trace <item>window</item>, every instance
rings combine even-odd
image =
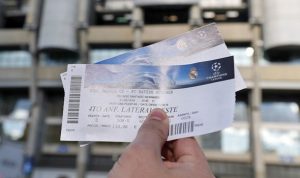
[[[41,53],[40,58],[40,62],[38,63],[42,66],[58,66],[70,64],[74,64],[79,62],[79,58],[78,54],[70,52],[52,51],[50,52],[45,52]]]
[[[0,134],[4,133],[3,134],[7,139],[12,140],[24,141],[27,137],[28,131],[27,123],[30,118],[31,105],[29,100],[28,97],[28,91],[25,89],[2,89],[0,92],[0,115],[2,122],[2,126],[0,121]],[[1,135],[0,135],[1,138],[3,136]]]
[[[126,12],[128,11],[122,12],[124,11],[121,11],[117,12],[102,12],[96,13],[95,21],[95,25],[129,25],[131,21],[132,17],[132,16],[131,12]]]
[[[260,132],[261,136],[261,140],[263,147],[265,153],[273,154],[278,155],[282,161],[292,161],[294,158],[294,156],[300,156],[300,127],[296,127],[299,125],[300,121],[299,105],[300,97],[299,93],[295,92],[283,91],[278,92],[274,91],[265,91],[263,94],[264,98],[261,107],[261,118],[263,122],[262,128]]]
[[[213,133],[202,136],[201,137],[201,142],[204,149],[215,150],[222,151],[220,152],[227,153],[231,153],[238,154],[245,153],[249,151],[249,128],[247,127],[247,123],[243,123],[245,124],[237,124],[218,132]],[[248,117],[247,106],[245,102],[236,102],[236,104],[235,121],[239,122],[244,121],[248,121]]]
[[[224,153],[237,154],[247,153],[249,150],[249,129],[247,128],[242,128],[233,126],[228,128],[227,128],[222,131],[213,133],[207,135],[201,136],[201,143],[204,149],[220,151]]]
[[[275,63],[283,63],[294,64],[299,65],[300,63],[300,56],[299,49],[294,48],[290,47],[291,48],[278,48],[271,50],[267,50],[266,53],[265,57],[266,57],[265,61],[268,63],[272,62]]]
[[[249,128],[248,124],[249,118],[248,105],[248,96],[249,90],[238,91],[236,97],[236,101],[233,125],[221,131],[201,136],[201,143],[204,149],[220,151],[220,152],[234,154],[239,154],[248,153],[250,145],[249,140]]]
[[[127,52],[131,50],[130,48],[118,48],[112,49],[114,48],[100,49],[102,48],[97,49],[93,48],[95,49],[91,49],[90,52],[89,57],[90,55],[90,61],[91,63],[95,63],[102,60],[108,59],[113,57]]]
[[[0,49],[0,68],[6,68],[10,67],[14,68],[19,67],[30,67],[32,64],[31,55],[28,51],[20,49]]]
[[[270,102],[263,102],[261,108],[261,112],[262,120],[266,122],[272,122],[299,123],[300,119],[299,114],[299,104],[295,102],[279,101],[272,101],[274,102],[268,101]]]
[[[96,25],[129,25],[131,21],[132,17],[133,2],[130,0],[112,1],[108,1],[94,0],[92,4],[91,12],[93,12],[94,13],[90,15],[91,19],[91,24]]]
[[[14,107],[14,110],[3,120],[2,127],[3,132],[6,137],[12,140],[19,140],[23,138],[24,138],[26,127],[28,122],[30,118],[31,106],[31,102],[27,99],[23,98],[25,99],[18,99]]]
[[[1,89],[0,92],[0,116],[4,116],[8,115],[13,112],[15,106],[18,100],[30,97],[28,95],[28,90],[26,89]]]
[[[234,57],[235,64],[239,66],[251,66],[253,63],[253,55],[254,51],[252,47],[230,47],[228,48],[230,52]]]
[[[295,130],[282,130],[266,128],[261,129],[261,134],[264,151],[268,153],[274,153],[281,156],[300,156],[300,132]]]
[[[59,89],[50,89],[45,91],[46,99],[45,101],[47,102],[46,105],[46,116],[49,117],[61,117],[63,113],[63,107],[64,97],[64,93],[61,88]]]
[[[25,23],[26,15],[26,14],[28,10],[28,0],[2,0],[1,2],[0,0],[1,5],[0,10],[0,19],[2,15],[2,17],[0,26],[1,28],[1,23],[3,28],[23,28]]]
[[[240,7],[244,5],[248,1],[246,0],[201,0],[200,3],[201,6],[205,8],[212,7]]]
[[[144,18],[145,24],[173,24],[184,23],[188,23],[189,15],[189,10],[190,6],[186,6],[182,5],[180,6],[165,6],[145,7],[144,10]]]

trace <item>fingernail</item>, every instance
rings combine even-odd
[[[163,120],[167,118],[167,116],[165,112],[161,109],[157,108],[154,109],[150,112],[148,116],[150,119],[159,120]]]

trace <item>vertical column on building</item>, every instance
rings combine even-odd
[[[79,10],[78,17],[79,27],[78,31],[79,35],[79,46],[80,62],[83,63],[90,63],[89,58],[88,51],[89,49],[87,39],[88,20],[88,16],[90,4],[90,0],[80,0],[82,1],[78,1],[78,12]],[[85,145],[87,146],[80,147],[78,148],[76,164],[76,176],[77,178],[81,178],[86,177],[86,174],[88,166],[91,149],[91,145]]]
[[[82,178],[86,177],[86,174],[89,160],[90,150],[90,146],[92,145],[85,145],[87,146],[79,147],[77,155],[76,170],[77,168],[76,174],[77,172],[76,177],[78,178]]]
[[[253,176],[255,178],[266,178],[266,167],[264,161],[263,151],[261,139],[260,135],[261,125],[261,114],[260,109],[262,97],[262,90],[260,86],[259,64],[259,60],[261,56],[262,45],[261,34],[261,23],[262,19],[261,0],[252,0],[250,6],[251,10],[250,11],[250,20],[252,31],[252,46],[254,50],[253,61],[253,88],[250,95],[251,99],[251,109],[250,130],[250,134],[251,152],[253,171],[254,169]]]
[[[78,27],[80,50],[80,59],[81,63],[89,63],[89,48],[87,40],[87,32],[89,21],[89,14],[90,0],[82,0],[77,3],[79,3],[78,8],[79,12],[78,19]]]
[[[43,126],[43,117],[44,111],[43,113],[44,96],[43,92],[38,89],[38,60],[37,47],[37,43],[38,23],[39,19],[38,19],[40,12],[41,0],[29,0],[29,8],[28,13],[26,17],[25,27],[28,31],[29,39],[30,39],[29,44],[29,49],[31,56],[32,60],[31,73],[31,78],[29,92],[30,90],[30,99],[32,103],[32,111],[31,118],[29,122],[29,134],[27,140],[25,151],[24,170],[27,177],[30,177],[34,167],[34,162],[38,159],[39,153],[41,149],[41,134]]]
[[[137,48],[142,47],[142,32],[144,24],[143,15],[143,9],[140,7],[134,7],[132,14],[132,20],[131,25],[133,29],[133,48]]]
[[[202,15],[201,13],[201,9],[199,5],[200,4],[195,4],[191,5],[189,12],[189,23],[191,27],[192,28],[196,28],[202,25],[203,23]]]
[[[3,0],[0,0],[0,27],[1,29],[4,25],[4,5],[2,1]]]
[[[252,28],[253,34],[255,38],[254,38],[252,43],[254,49],[254,53],[253,60],[254,60],[253,67],[253,88],[251,92],[251,116],[252,116],[250,120],[250,139],[252,155],[252,161],[254,173],[254,177],[257,178],[265,178],[265,174],[266,172],[265,168],[263,152],[260,135],[261,123],[261,117],[260,108],[262,97],[262,93],[260,85],[259,66],[258,60],[259,56],[260,45],[258,44],[259,42],[259,38],[261,30],[259,26],[255,25]]]

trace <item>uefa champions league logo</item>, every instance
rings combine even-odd
[[[209,80],[214,81],[219,81],[223,79],[223,77],[227,76],[228,75],[227,72],[221,71],[219,70],[223,67],[222,66],[220,62],[214,62],[211,66],[211,70],[213,71],[211,75],[212,76],[207,77]]]
[[[229,74],[225,71],[220,71],[220,70],[222,67],[221,62],[214,62],[211,66],[211,70],[213,71],[210,77],[209,75],[207,78],[208,79],[212,81],[219,81],[221,80]]]
[[[178,49],[182,51],[186,50],[188,47],[188,46],[184,39],[179,39],[176,43],[177,49]]]
[[[196,32],[198,33],[198,37],[201,39],[207,38],[205,37],[207,36],[206,32],[201,30],[202,31]]]
[[[213,63],[211,68],[212,68],[213,71],[218,72],[221,68],[221,63],[217,62],[216,62],[214,63]]]

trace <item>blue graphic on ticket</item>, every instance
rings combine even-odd
[[[94,86],[100,86],[110,88],[139,89],[174,89],[192,87],[221,81],[230,79],[234,79],[234,67],[233,56],[225,58],[219,59],[187,65],[164,66],[142,65],[132,65],[128,66],[120,65],[86,65],[85,83],[85,87]]]

